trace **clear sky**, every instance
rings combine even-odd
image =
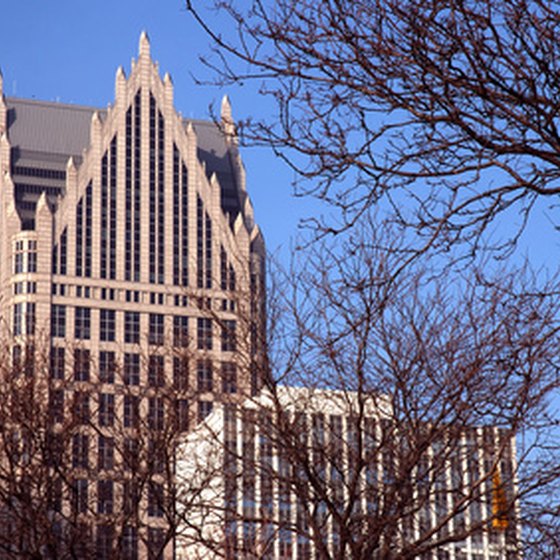
[[[170,72],[175,86],[175,107],[187,117],[207,118],[212,101],[218,108],[223,93],[228,93],[232,102],[234,117],[258,116],[269,110],[250,84],[226,91],[194,84],[192,74],[204,78],[205,70],[198,59],[199,54],[208,52],[208,41],[179,0],[1,0],[0,62],[6,95],[82,104],[103,107],[113,101],[115,72],[120,64],[129,73],[131,59],[137,56],[138,40],[142,30],[146,30],[150,38],[153,59],[159,61],[161,73]],[[270,152],[262,148],[250,148],[242,151],[247,173],[247,184],[255,209],[256,218],[264,232],[269,251],[275,252],[281,245],[283,258],[287,257],[300,218],[321,211],[315,202],[291,197],[292,173]],[[534,215],[519,254],[528,256],[537,265],[547,263],[557,269],[560,234],[554,231],[550,216],[558,213],[543,206]]]
[[[205,69],[198,59],[198,55],[208,50],[208,41],[185,8],[181,0],[41,0],[3,0],[0,4],[1,29],[0,34],[0,68],[3,74],[5,95],[102,107],[113,102],[115,72],[121,64],[128,76],[131,59],[137,57],[138,41],[142,30],[146,30],[150,39],[152,56],[159,64],[161,75],[170,72],[174,83],[175,106],[185,117],[209,118],[209,104],[214,103],[218,109],[223,93],[230,95],[234,117],[248,116],[263,108],[262,101],[246,86],[225,92],[214,87],[196,85],[192,76],[204,77]],[[292,173],[270,152],[263,148],[243,149],[242,154],[247,171],[247,185],[255,210],[256,219],[264,233],[269,251],[276,252],[281,245],[283,258],[287,257],[292,239],[297,233],[298,218],[315,211],[312,201],[293,198],[291,194]]]

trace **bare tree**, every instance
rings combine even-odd
[[[218,19],[211,19],[207,6],[188,0],[185,4],[212,39],[213,56],[203,58],[220,84],[257,82],[260,94],[269,98],[276,110],[272,116],[248,118],[240,127],[244,142],[269,145],[307,180],[298,184],[298,192],[313,195],[339,209],[339,220],[310,220],[319,232],[336,232],[352,226],[372,206],[390,207],[398,222],[412,226],[421,236],[416,249],[446,248],[459,241],[465,241],[463,256],[488,244],[502,252],[513,246],[524,226],[533,207],[541,198],[554,205],[559,189],[559,111],[560,9],[558,2],[545,0],[466,1],[416,0],[329,0],[321,2],[288,0],[243,2],[220,0],[210,3],[218,12]],[[491,241],[483,235],[496,217],[508,211],[510,229]]]
[[[186,348],[174,348],[172,358],[178,360],[174,380],[164,380],[163,359],[171,350],[162,347],[149,356],[124,354],[115,360],[114,351],[104,363],[90,357],[89,351],[78,345],[44,347],[37,336],[36,345],[27,347],[21,360],[3,362],[0,377],[0,558],[169,558],[176,527],[174,463],[176,441],[193,421],[187,406],[193,399],[193,389],[187,384],[190,355]],[[147,382],[139,384],[141,372],[148,377]]]
[[[558,443],[558,411],[554,399],[560,384],[558,357],[558,290],[524,270],[486,272],[474,268],[459,275],[435,279],[426,263],[408,266],[395,283],[390,281],[393,268],[400,263],[399,238],[390,238],[378,223],[337,247],[318,247],[279,281],[284,291],[268,311],[278,330],[271,331],[270,358],[275,379],[264,393],[237,407],[226,407],[188,438],[179,473],[206,478],[206,490],[187,502],[191,507],[180,532],[189,559],[211,552],[217,557],[296,557],[333,559],[466,557],[486,549],[497,558],[552,558],[557,556],[560,450]]]

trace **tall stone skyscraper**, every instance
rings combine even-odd
[[[173,84],[168,74],[161,80],[146,34],[141,34],[138,57],[127,77],[121,67],[116,73],[115,102],[106,109],[5,97],[0,83],[0,301],[3,351],[2,374],[13,384],[27,388],[17,403],[11,394],[1,396],[18,452],[3,444],[2,454],[12,466],[16,483],[28,484],[32,509],[41,510],[40,498],[45,500],[46,519],[30,519],[24,497],[0,503],[6,521],[0,553],[17,534],[23,548],[57,558],[69,550],[85,557],[169,557],[172,546],[168,529],[172,522],[172,448],[175,436],[209,414],[215,400],[235,400],[256,392],[263,377],[264,245],[245,186],[245,174],[238,152],[229,100],[222,100],[221,123],[184,119],[173,107]],[[17,416],[29,398],[34,412],[28,426]],[[30,458],[21,450],[30,448]]]

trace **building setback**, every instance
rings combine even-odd
[[[222,404],[194,431],[187,435],[177,454],[178,511],[185,518],[179,523],[176,547],[177,559],[258,558],[271,560],[333,558],[418,558],[422,560],[500,560],[521,558],[519,513],[517,509],[515,474],[515,439],[493,426],[456,430],[451,427],[420,450],[407,446],[406,424],[397,424],[389,399],[371,394],[279,386],[272,394],[266,391],[242,404]],[[401,479],[399,464],[414,460],[412,472]]]
[[[172,80],[167,73],[162,80],[151,56],[148,37],[144,32],[128,78],[120,67],[116,73],[114,103],[106,109],[5,97],[0,76],[0,314],[5,355],[3,374],[34,384],[34,430],[55,443],[36,447],[33,457],[49,472],[33,474],[38,494],[49,495],[49,528],[20,545],[57,558],[79,546],[96,548],[74,553],[86,557],[167,557],[171,555],[169,494],[173,488],[168,463],[175,436],[209,414],[216,400],[232,401],[259,390],[264,284],[264,243],[248,196],[228,99],[222,101],[220,124],[184,119],[174,109]],[[4,542],[24,533],[20,512],[25,505],[4,501],[1,505],[5,517]],[[11,429],[23,446],[35,444],[15,418]],[[26,467],[18,455],[16,472],[24,478]]]

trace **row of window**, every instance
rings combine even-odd
[[[89,349],[75,348],[73,354],[73,373],[74,381],[90,382],[92,358]],[[100,351],[98,357],[98,372],[99,382],[110,384],[114,383],[117,370],[116,352],[112,351]],[[140,385],[141,365],[140,353],[124,353],[122,375],[123,382],[127,385]],[[214,379],[214,369],[212,360],[204,359],[197,361],[196,380],[198,392],[211,392],[216,389]],[[164,356],[160,355],[148,355],[147,372],[148,385],[152,387],[163,387],[165,383],[165,365]],[[180,391],[188,390],[189,378],[188,361],[184,358],[177,356],[173,356],[173,387]],[[237,367],[234,362],[224,361],[221,366],[222,393],[233,394],[237,392]],[[66,352],[64,347],[53,347],[51,351],[50,364],[50,374],[52,379],[65,379],[65,360]]]
[[[90,393],[83,391],[74,391],[73,396],[71,422],[80,425],[88,425],[92,423],[92,399]],[[112,427],[117,421],[115,402],[115,395],[111,393],[98,393],[97,401],[96,419],[100,427]],[[163,397],[149,397],[147,403],[146,426],[151,430],[159,431],[165,428],[165,402]],[[122,401],[122,415],[121,420],[124,427],[131,428],[139,428],[141,423],[140,410],[140,398],[135,395],[125,395]],[[174,404],[174,410],[169,411],[168,418],[174,430],[187,431],[189,423],[189,405],[187,399],[175,399]],[[51,389],[49,393],[49,417],[52,423],[62,423],[68,419],[64,411],[65,393],[64,389]],[[99,435],[98,464],[98,470],[111,470],[114,465],[114,439]],[[204,418],[208,413],[206,409],[200,413],[200,405],[198,416]],[[87,438],[86,434],[78,437]],[[80,462],[76,466],[84,466]]]
[[[167,294],[156,292],[142,292],[138,290],[121,290],[103,287],[99,288],[87,286],[75,285],[77,286],[61,283],[53,283],[51,289],[53,295],[73,297],[72,296],[87,298],[98,298],[102,300],[123,300],[122,294],[124,293],[124,301],[138,303],[148,303],[152,305],[166,305],[172,300],[176,307],[188,307],[188,296],[178,294],[171,296]],[[36,288],[36,282],[29,282],[25,283],[19,282],[14,285],[14,293],[25,293],[25,284],[29,285],[33,284]],[[230,309],[231,306],[227,306],[223,309]],[[16,286],[19,289],[24,291],[16,291]],[[33,292],[28,290],[27,293],[35,293]],[[173,297],[170,301],[168,297]]]
[[[74,339],[89,340],[91,336],[92,308],[76,306],[74,316]],[[129,311],[124,311],[124,330],[123,334],[124,342],[136,344],[140,343],[141,328],[141,312]],[[116,310],[101,309],[99,313],[99,340],[108,342],[116,340]],[[163,345],[165,341],[165,315],[149,313],[148,318],[148,343],[152,345]],[[65,338],[67,334],[66,324],[67,314],[66,305],[54,304],[51,309],[51,337]],[[211,318],[197,318],[197,349],[211,350],[213,346],[213,322]],[[236,337],[236,320],[223,320],[221,324],[221,351],[235,351],[237,346]],[[182,316],[173,316],[173,346],[188,347],[189,336],[188,327],[188,317]]]

